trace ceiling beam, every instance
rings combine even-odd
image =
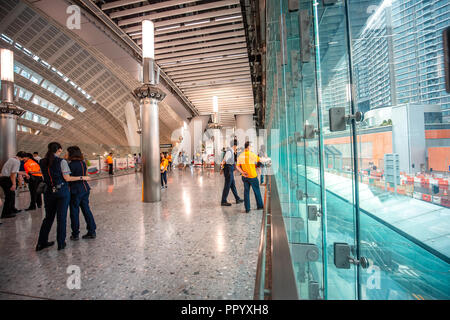
[[[242,21],[242,17],[238,17],[224,21],[217,21],[213,20],[206,23],[200,25],[188,26],[180,26],[176,28],[167,29],[159,30],[160,29],[155,30],[155,42],[163,41],[180,38],[212,33],[225,31],[239,29],[243,29],[243,23],[234,23],[232,22]],[[142,34],[139,30],[138,33],[131,33],[130,35],[132,39],[142,39]],[[181,31],[193,30],[191,29],[196,29],[195,31],[185,32]],[[216,26],[227,24],[229,24],[221,27]],[[164,34],[170,34],[165,36]]]
[[[168,47],[176,46],[185,45],[189,43],[194,43],[198,42],[209,41],[228,38],[239,37],[245,36],[245,30],[237,30],[239,31],[234,31],[222,33],[213,34],[213,35],[206,36],[202,33],[198,35],[202,36],[192,37],[186,38],[184,37],[180,40],[160,42],[155,43],[155,49],[158,49]],[[141,44],[142,40],[138,40],[138,44]]]
[[[191,77],[183,79],[175,80],[173,81],[176,83],[184,83],[182,82],[193,80],[190,82],[195,82],[203,80],[214,79],[222,79],[225,77],[231,77],[235,78],[246,77],[250,77],[250,71],[248,70],[238,72],[220,73],[210,75]]]
[[[211,75],[220,74],[232,72],[242,72],[246,71],[250,72],[248,66],[240,67],[235,67],[234,65],[230,65],[230,68],[226,68],[222,69],[218,68],[217,69],[213,68],[206,71],[197,72],[191,71],[187,73],[188,72],[185,72],[181,74],[174,75],[170,75],[170,76],[173,81],[182,79],[200,76],[204,76]]]
[[[170,58],[177,58],[176,62],[177,61],[189,60],[194,59],[201,57],[205,57],[205,54],[212,54],[212,56],[218,56],[223,55],[227,53],[236,49],[243,50],[247,51],[246,42],[241,43],[211,47],[201,48],[194,50],[189,50],[177,52],[163,54],[159,54],[155,52],[156,61],[160,62],[164,61]]]
[[[149,5],[144,5],[139,7],[128,9],[126,9],[115,12],[110,13],[109,15],[112,19],[120,17],[129,15],[138,14],[150,11],[153,11],[166,8],[185,4],[198,1],[199,0],[174,0],[170,1],[166,1],[158,3],[154,3]],[[102,9],[105,10],[103,7],[106,5],[102,5]],[[145,2],[147,1],[143,1],[141,2]]]
[[[161,58],[157,59],[157,61],[160,65],[162,63],[179,62],[181,63],[198,61],[201,59],[215,57],[221,57],[244,53],[247,54],[247,49],[245,48],[242,48],[238,49],[230,50],[214,52],[199,54],[195,55],[195,59],[191,56],[185,56],[172,58],[162,59]],[[162,66],[163,68],[164,70],[164,66]]]
[[[159,64],[164,68],[165,72],[179,71],[184,70],[189,70],[199,68],[208,68],[225,64],[226,63],[241,63],[248,62],[247,53],[242,53],[238,54],[225,56],[218,56],[207,58],[200,58],[200,60],[196,60],[179,62],[175,62]]]
[[[211,49],[217,48],[217,46],[226,45],[230,45],[238,43],[241,43],[240,47],[246,46],[246,37],[238,37],[240,38],[235,38],[220,40],[211,41],[203,42],[198,42],[193,44],[181,46],[173,47],[168,47],[160,49],[155,49],[155,55],[158,55],[166,53],[174,53],[177,55],[184,54],[184,53],[194,49],[201,49],[202,52],[209,51]],[[210,51],[216,51],[215,49]]]
[[[197,22],[200,20],[204,20],[212,18],[216,18],[222,16],[232,15],[241,13],[241,7],[223,10],[222,10],[200,14],[184,17],[173,19],[158,21],[154,23],[155,28],[172,25],[180,23],[192,23]],[[125,32],[128,33],[141,31],[142,27],[140,23],[139,25],[131,27],[124,29]],[[193,25],[192,28],[197,28],[203,24]]]
[[[221,1],[213,2],[195,6],[189,6],[179,9],[165,11],[153,14],[144,15],[132,18],[122,20],[118,21],[118,25],[121,27],[126,25],[140,23],[144,20],[150,20],[154,21],[158,19],[177,16],[186,14],[196,12],[234,5],[239,4],[239,0],[223,0]],[[148,7],[152,7],[155,5],[149,5]],[[171,22],[171,19],[167,20]],[[187,17],[192,17],[191,15]]]
[[[237,82],[246,80],[249,81],[250,77],[243,76],[242,78],[234,76],[224,76],[217,80],[211,80],[191,81],[181,82],[177,85],[182,88],[188,86],[196,87],[194,86],[206,85],[219,84],[223,82],[225,80],[229,80],[229,82]]]
[[[182,72],[186,70],[199,69],[199,70],[204,69],[209,69],[212,67],[219,67],[233,65],[244,65],[249,66],[247,57],[238,57],[234,58],[219,58],[211,62],[205,61],[204,62],[200,61],[196,63],[188,64],[175,64],[162,66],[167,74],[176,74]]]
[[[220,90],[220,91],[228,89],[251,88],[251,83],[249,80],[248,82],[250,86],[244,86],[240,84],[222,84],[218,85],[206,86],[208,88],[201,91],[208,90]],[[187,88],[183,90],[183,93],[189,94],[191,93],[195,93],[199,92],[200,89],[196,88]]]
[[[196,93],[194,93],[188,97],[192,100],[210,100],[212,96],[216,96],[219,98],[219,102],[221,98],[236,97],[245,97],[252,96],[253,98],[253,93],[251,90],[243,91],[237,92],[239,91],[228,91],[223,93],[217,92],[209,92],[205,91],[200,91]]]
[[[189,86],[185,86],[184,89],[192,89],[196,88],[196,90],[200,90],[200,88],[211,88],[230,85],[235,86],[239,83],[244,83],[242,86],[247,85],[251,87],[251,79],[247,78],[249,79],[236,79],[232,81],[226,81],[222,83],[213,82],[204,84],[198,84]]]
[[[128,5],[142,2],[146,2],[148,0],[119,0],[121,1],[116,1],[108,3],[103,4],[101,7],[102,10],[106,10],[115,8]]]

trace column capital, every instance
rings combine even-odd
[[[149,84],[144,84],[133,91],[134,95],[140,100],[147,98],[154,99],[158,101],[159,102],[163,100],[165,98],[166,94],[160,89],[157,86]]]
[[[0,102],[0,114],[8,114],[15,115],[19,117],[23,115],[26,111],[19,107],[9,103],[2,102],[1,104]]]

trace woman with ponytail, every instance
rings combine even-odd
[[[51,142],[48,146],[48,151],[44,158],[40,160],[40,166],[44,181],[48,187],[44,194],[45,216],[41,226],[38,242],[36,248],[36,252],[53,245],[54,241],[48,241],[48,236],[55,218],[57,218],[57,236],[58,250],[64,249],[66,245],[65,239],[66,237],[66,225],[67,213],[70,201],[70,194],[68,182],[82,180],[87,181],[91,179],[87,176],[80,176],[74,177],[70,176],[71,172],[68,164],[66,160],[60,158],[62,151],[62,146],[57,142]]]

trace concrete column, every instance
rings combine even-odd
[[[159,119],[158,100],[154,99],[146,98],[142,100],[141,111],[142,116],[141,120],[142,130],[142,161],[143,183],[143,202],[157,202],[161,200],[160,177],[160,152],[159,129]]]
[[[221,130],[219,129],[213,129],[214,145],[214,169],[215,173],[220,171],[220,166],[222,159],[222,149],[223,147]]]
[[[138,128],[139,130],[133,103],[130,101],[126,103],[125,107],[126,127],[126,131],[128,142],[130,147],[139,147],[140,145],[140,138],[138,132],[137,134]]]
[[[236,123],[236,129],[241,129],[245,131],[254,127],[253,115],[251,114],[238,114],[240,115],[235,115]]]
[[[248,140],[252,142],[254,148],[258,147],[257,146],[256,135],[256,129],[254,123],[252,114],[242,114],[238,115],[235,115],[236,123],[236,128],[235,132],[238,142],[238,148],[244,147],[244,143]],[[256,148],[252,151],[256,152]]]
[[[14,156],[17,152],[16,131],[17,133],[17,116],[9,113],[1,113],[0,116],[0,170],[4,164],[9,158]]]
[[[203,133],[205,130],[207,125],[210,118],[210,116],[208,115],[204,115],[200,116],[197,116],[192,119],[189,124],[188,127],[190,134],[191,139],[190,144],[190,153],[191,157],[195,157],[195,155],[198,151],[203,139]]]

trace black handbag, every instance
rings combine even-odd
[[[38,194],[42,194],[46,192],[48,188],[47,184],[44,181],[40,181],[38,185],[37,184],[36,193]]]

